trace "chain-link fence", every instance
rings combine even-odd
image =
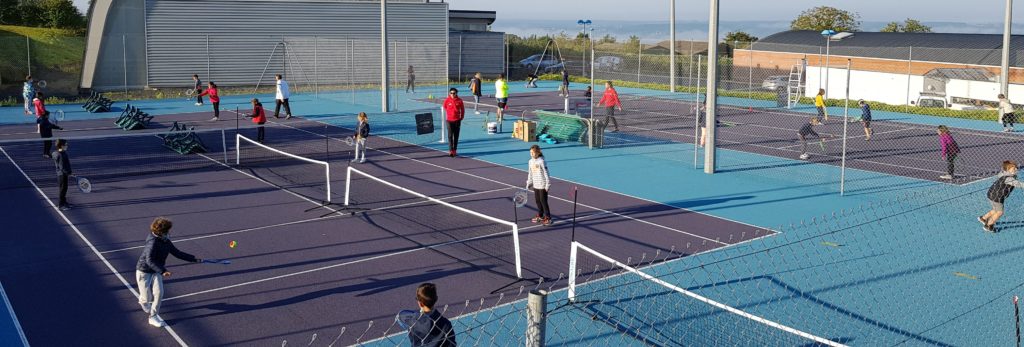
[[[900,194],[896,197],[782,226],[747,243],[703,253],[695,252],[699,245],[675,245],[670,252],[654,252],[624,259],[607,256],[606,251],[584,243],[574,243],[567,278],[521,288],[513,294],[436,307],[445,316],[452,318],[455,339],[459,345],[593,345],[597,346],[650,345],[884,345],[916,344],[939,345],[1013,345],[1017,338],[1014,297],[1020,295],[1023,284],[1013,275],[1023,269],[1013,260],[1020,256],[1021,248],[992,241],[991,234],[961,232],[978,229],[975,212],[987,210],[987,186],[942,186]],[[385,346],[407,345],[408,331],[398,320],[387,319],[385,333],[366,335],[372,326],[377,332],[381,323],[341,328],[287,344],[331,345],[340,340],[360,345]],[[1019,222],[998,222],[999,233],[1020,229]],[[975,251],[962,253],[948,248],[952,243]],[[923,281],[940,290],[919,290]],[[1011,213],[1024,212],[1018,206]]]
[[[32,75],[35,81],[47,81],[44,90],[51,96],[62,96],[77,95],[81,71],[81,54],[84,49],[85,37],[66,36],[35,39],[23,36],[11,35],[2,35],[0,39],[0,49],[8,53],[0,62],[0,95],[21,99],[22,89],[26,76]]]

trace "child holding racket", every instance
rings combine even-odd
[[[431,283],[424,283],[418,286],[416,293],[417,302],[421,313],[416,321],[409,327],[409,336],[412,346],[417,347],[455,347],[456,343],[454,330],[450,321],[434,308],[438,298],[435,284]]]
[[[165,322],[160,318],[158,314],[163,296],[163,278],[171,276],[171,272],[166,269],[166,260],[169,254],[186,262],[198,263],[202,260],[192,255],[179,250],[172,243],[168,236],[173,225],[171,221],[163,217],[158,217],[150,224],[150,232],[146,239],[144,249],[137,262],[136,271],[136,277],[139,293],[138,302],[149,315],[148,321],[150,325],[160,328],[166,326]]]
[[[610,124],[608,123],[614,124],[615,128],[613,132],[620,131],[616,120],[614,116],[614,111],[617,106],[620,111],[622,111],[622,106],[616,91],[613,86],[611,81],[605,81],[605,90],[601,99],[598,104],[600,106],[605,106],[606,110],[605,125]]]
[[[202,92],[202,83],[198,75],[199,74],[193,74],[192,77],[194,81],[194,85],[193,88],[196,95],[196,101],[195,106],[200,106],[204,105],[202,96],[200,95]]]
[[[547,166],[540,147],[537,145],[531,145],[530,150],[531,158],[528,164],[528,173],[527,188],[532,187],[538,207],[538,215],[531,220],[534,224],[539,222],[545,225],[552,225],[550,209],[548,202],[548,193],[550,186],[550,180]]]
[[[982,216],[978,217],[978,221],[983,224],[984,231],[993,233],[996,232],[995,225],[998,220],[1004,213],[1004,205],[1005,200],[1012,192],[1016,188],[1024,188],[1024,184],[1017,179],[1017,163],[1013,161],[1004,161],[1001,167],[1002,171],[997,175],[995,180],[987,192],[987,198],[989,199],[992,209]]]
[[[62,210],[62,211],[70,209],[71,206],[68,202],[66,197],[68,188],[68,181],[69,177],[72,173],[72,170],[69,157],[66,151],[67,147],[67,141],[63,139],[58,139],[56,143],[56,150],[51,155],[54,161],[58,178],[59,192],[59,196],[58,209]]]
[[[948,174],[940,176],[941,179],[951,180],[955,177],[954,172],[954,163],[960,151],[959,147],[957,143],[949,132],[948,128],[944,125],[939,125],[937,132],[940,139],[941,151],[941,155],[948,163],[947,170]]]
[[[481,114],[478,110],[479,101],[482,96],[482,79],[481,73],[477,72],[471,80],[469,85],[471,93],[474,99],[474,108],[475,114]]]
[[[821,135],[814,131],[813,127],[821,124],[820,120],[816,117],[811,117],[808,123],[805,123],[798,131],[798,136],[801,143],[801,155],[798,157],[805,160],[809,158],[809,154],[807,152],[807,138],[812,135],[819,139],[819,140],[823,141]]]
[[[53,135],[53,129],[63,130],[64,129],[50,122],[48,113],[45,113],[37,118],[37,131],[44,140],[43,143],[43,156],[52,159],[51,149],[53,142],[51,139]]]
[[[253,98],[251,101],[253,108],[253,112],[245,117],[252,118],[252,121],[258,125],[257,130],[257,142],[263,143],[265,136],[265,129],[264,125],[266,121],[266,117],[264,108],[257,98]]]
[[[858,101],[862,114],[860,120],[864,128],[865,136],[865,141],[870,141],[873,131],[871,128],[870,123],[872,118],[870,106],[862,99]]]
[[[213,107],[214,117],[209,120],[211,121],[219,121],[219,105],[220,101],[216,84],[214,82],[210,81],[206,90],[199,93],[197,97],[207,96],[208,95]]]
[[[370,129],[368,122],[368,115],[364,112],[360,112],[357,117],[359,123],[358,123],[355,134],[353,135],[355,148],[354,157],[351,162],[365,163],[366,145],[366,140],[369,135]]]
[[[39,117],[43,114],[48,112],[45,105],[45,94],[41,91],[37,91],[33,100],[33,103],[35,111],[35,116]]]
[[[24,112],[27,116],[32,114],[32,104],[36,94],[35,85],[35,81],[31,75],[27,75],[24,82],[23,87],[24,108]]]
[[[820,88],[815,98],[815,104],[818,113],[818,117],[822,117],[826,122],[828,119],[828,115],[825,106],[824,98],[825,90]]]
[[[496,113],[497,133],[501,133],[503,118],[503,111],[507,106],[509,94],[508,91],[508,86],[504,74],[500,73],[495,83],[496,90],[495,95],[498,107]]]
[[[1015,117],[1013,106],[1011,102],[1007,98],[1004,94],[998,94],[999,106],[998,108],[999,112],[999,123],[1004,126],[1004,132],[1013,132]]]

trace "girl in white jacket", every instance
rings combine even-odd
[[[1013,132],[1014,130],[1015,115],[1012,103],[1008,100],[1004,94],[998,94],[999,104],[999,123],[1004,126],[1004,132]]]
[[[550,210],[548,202],[548,191],[550,187],[550,180],[546,163],[540,148],[537,144],[530,147],[531,158],[528,165],[529,166],[528,173],[527,188],[532,187],[538,207],[538,215],[532,219],[533,223],[541,223],[544,225],[552,225]]]

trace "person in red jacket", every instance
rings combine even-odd
[[[266,121],[266,117],[264,108],[257,98],[253,98],[251,101],[253,108],[252,113],[245,116],[253,119],[251,120],[258,125],[257,130],[257,142],[263,143],[265,136],[265,132],[264,125]]]
[[[215,121],[219,120],[219,103],[220,101],[216,84],[212,81],[208,83],[208,88],[204,91],[198,95],[198,97],[207,96],[212,104],[214,112],[214,117],[209,121]]]
[[[612,131],[616,133],[619,129],[617,122],[614,116],[614,111],[617,106],[620,111],[622,110],[622,106],[616,91],[613,86],[611,81],[605,81],[605,90],[601,99],[598,105],[606,107],[606,116],[604,122],[606,126],[608,123],[614,124],[615,129]]]
[[[37,91],[33,100],[33,104],[37,118],[46,113],[47,113],[45,105],[45,97],[43,91]]]
[[[446,119],[449,129],[448,137],[449,149],[449,157],[456,157],[461,123],[465,114],[464,102],[458,96],[458,92],[456,88],[451,88],[448,97],[443,104],[445,109]]]

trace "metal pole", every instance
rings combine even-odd
[[[594,103],[593,93],[596,87],[594,75],[595,71],[594,58],[595,60],[595,49],[594,40],[591,36],[591,55],[590,76],[591,96],[589,101],[590,103],[590,114],[591,122],[588,122],[588,124],[593,124],[595,104]],[[590,134],[591,138],[595,138],[593,134]],[[591,140],[591,147],[593,147],[593,144]],[[603,148],[603,140],[601,144]],[[568,100],[568,97],[565,99]]]
[[[31,50],[30,39],[27,35],[25,38],[26,42],[26,48],[27,58],[26,63],[27,65],[28,75],[31,75]]]
[[[1011,38],[1012,12],[1012,4],[1013,0],[1006,0],[1005,7],[1005,17],[1002,50],[1002,58],[1000,78],[1000,88],[1001,94],[1005,95],[1009,98],[1008,88],[1009,78],[1009,62]]]
[[[641,82],[641,77],[642,49],[642,42],[638,42],[638,57],[637,78],[637,83]]]
[[[819,83],[819,88],[817,89],[822,89],[822,84],[824,72],[823,68],[822,59],[822,51],[820,45],[819,47],[819,59],[817,63],[818,63],[819,67],[819,74],[817,77],[817,79]]]
[[[526,334],[526,347],[541,347],[545,346],[546,316],[547,311],[546,306],[546,292],[542,290],[530,290],[528,300],[528,326]]]
[[[753,60],[753,42],[749,42],[747,47],[748,55],[748,99],[753,99],[752,95],[753,89],[753,75],[752,71],[754,67]]]
[[[208,81],[212,81],[213,77],[211,71],[211,60],[210,43],[210,39],[209,35],[206,35],[206,40],[207,72],[206,76],[207,74]]]
[[[710,0],[709,23],[708,50],[707,88],[706,109],[706,122],[707,134],[705,146],[705,158],[704,173],[713,174],[716,169],[716,131],[717,133],[716,120],[717,88],[717,67],[718,59],[717,54],[718,48],[717,44],[719,19],[719,0]]]
[[[505,48],[504,55],[505,59],[504,60],[504,66],[505,76],[510,76],[508,75],[509,71],[509,50],[508,35],[506,34],[507,35],[503,35],[504,41],[504,50]]]
[[[687,85],[688,89],[692,90],[693,84],[692,77],[693,79],[693,57],[694,41],[690,40],[690,46],[689,51],[686,53],[689,58],[688,62],[688,66]]]
[[[389,97],[388,74],[388,61],[387,22],[387,0],[381,0],[380,16],[381,32],[381,40],[380,42],[381,48],[381,108],[382,112],[388,112],[390,103]]]
[[[354,69],[354,62],[355,49],[354,40],[349,40],[349,56],[347,62],[349,66],[349,74],[351,102],[355,105],[355,90],[358,83],[356,80]]]
[[[825,56],[826,60],[824,66],[825,70],[824,87],[825,90],[824,99],[828,99],[828,92],[830,88],[829,83],[829,74],[831,68],[829,64],[830,58],[830,36],[826,36],[826,54]]]
[[[846,70],[846,82],[845,99],[843,125],[843,140],[842,149],[840,191],[841,195],[845,195],[845,179],[846,165],[848,128],[850,89],[852,59],[848,59]]]
[[[905,104],[908,110],[911,101],[909,97],[910,96],[912,67],[912,63],[913,55],[912,56],[913,49],[912,45],[909,49],[908,55],[907,74],[907,78],[906,99]]]
[[[314,35],[314,88],[315,98],[318,99],[319,87],[318,61],[318,37]]]
[[[676,0],[670,0],[670,56],[669,60],[670,66],[670,93],[676,93],[676,75],[677,77],[676,55]]]
[[[700,127],[699,122],[700,102],[701,104],[700,82],[702,71],[700,66],[702,59],[701,55],[697,55],[697,78],[695,82],[696,89],[695,94],[695,112],[694,116],[695,122],[695,131],[694,154],[694,169],[698,168],[699,156],[699,135]]]
[[[460,33],[459,38],[459,47],[458,68],[458,79],[461,83],[462,72],[462,68],[463,62],[462,63],[463,53],[463,37]]]
[[[400,70],[398,67],[398,53],[399,55],[398,41],[393,42],[394,46],[395,57],[392,59],[393,71],[394,71],[392,80],[396,86],[401,85],[398,81],[398,74]],[[394,109],[397,110],[398,108],[398,98],[389,101],[395,102]],[[408,84],[408,79],[407,82]]]
[[[128,97],[128,91],[127,84],[128,74],[127,69],[126,46],[126,35],[123,34],[122,37],[123,59],[122,63],[123,71],[123,81],[124,93],[126,100]]]

